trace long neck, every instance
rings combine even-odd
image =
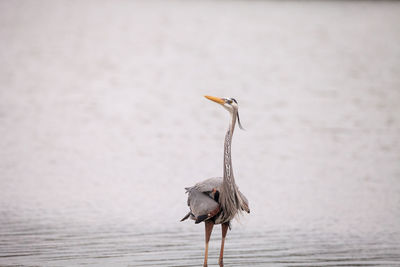
[[[237,112],[233,111],[232,116],[232,120],[229,127],[225,137],[224,152],[224,165],[223,180],[220,197],[220,201],[223,211],[223,221],[230,221],[236,214],[240,208],[241,203],[241,199],[235,181],[232,168],[231,151],[231,145],[236,119],[236,113]]]
[[[229,189],[233,190],[233,188],[228,187],[235,186],[235,182],[232,168],[231,151],[231,147],[232,139],[236,121],[236,112],[232,112],[232,119],[227,132],[225,136],[224,151],[224,164],[223,181],[224,185],[226,185]],[[232,186],[227,186],[230,185]]]

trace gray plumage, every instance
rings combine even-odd
[[[185,188],[187,193],[189,194],[187,203],[190,208],[191,212],[188,213],[186,218],[183,218],[182,221],[190,217],[191,219],[196,220],[199,216],[207,214],[216,209],[219,204],[214,200],[215,194],[213,191],[214,189],[219,192],[221,191],[223,184],[223,177],[214,177],[205,180],[194,185],[195,186]],[[248,201],[246,197],[237,189],[239,196],[242,200],[240,210],[249,213],[250,211]]]
[[[239,190],[235,182],[232,168],[231,153],[231,143],[236,121],[237,119],[240,127],[241,127],[238,115],[238,109],[236,100],[232,99],[223,99],[225,102],[223,106],[231,113],[231,121],[225,137],[224,148],[224,156],[223,177],[216,177],[210,178],[198,183],[191,187],[186,188],[188,195],[188,206],[190,207],[190,211],[182,220],[182,221],[190,217],[198,223],[204,220],[213,220],[215,224],[229,223],[240,211],[250,212],[248,200]],[[212,214],[219,206],[218,214]],[[216,199],[216,194],[218,194],[218,199]]]
[[[218,177],[210,178],[198,183],[191,187],[186,188],[188,195],[187,203],[191,210],[180,220],[183,221],[190,217],[197,223],[204,221],[205,229],[205,245],[204,262],[203,267],[208,267],[208,248],[210,238],[214,224],[221,224],[221,231],[222,235],[219,259],[219,266],[223,267],[223,257],[225,240],[227,232],[230,227],[230,222],[238,213],[243,211],[250,212],[248,200],[239,190],[235,182],[232,168],[231,151],[231,143],[236,121],[237,120],[239,127],[243,130],[239,118],[237,101],[232,98],[221,98],[210,96],[204,96],[208,99],[222,105],[225,109],[229,111],[231,115],[231,121],[227,132],[225,136],[224,149],[223,172],[223,177]]]
[[[188,194],[189,194],[187,203],[190,208],[190,212],[186,215],[186,218],[190,216],[191,219],[196,220],[196,223],[198,223],[205,220],[210,218],[211,217],[210,213],[215,210],[218,209],[219,205],[216,201],[207,194],[197,190],[193,188],[189,188],[188,190]],[[182,221],[184,220],[183,218]]]
[[[223,177],[212,177],[214,178],[210,178],[196,184],[192,187],[188,188],[184,188],[187,189],[193,188],[201,192],[210,192],[215,188],[218,190],[220,190],[223,180]]]

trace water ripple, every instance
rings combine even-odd
[[[94,265],[111,266],[198,266],[202,264],[204,244],[203,234],[200,230],[195,233],[174,231],[160,232],[132,232],[124,229],[138,229],[133,227],[103,226],[95,229],[90,226],[68,227],[54,225],[50,226],[38,225],[34,228],[31,222],[25,224],[3,224],[0,228],[0,266],[33,266],[37,265],[44,266]],[[269,231],[256,232],[246,231],[237,232],[233,231],[229,233],[226,245],[225,262],[228,266],[375,266],[392,266],[400,263],[400,245],[393,241],[394,235],[380,236],[378,240],[373,236],[357,236],[310,232],[301,232],[297,230],[285,231]],[[217,264],[219,252],[220,236],[219,230],[215,230],[211,239],[209,257],[210,265]],[[400,234],[394,234],[398,238]]]

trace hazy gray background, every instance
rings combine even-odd
[[[242,123],[247,131],[236,130],[233,142],[233,167],[238,185],[250,201],[251,214],[233,223],[233,231],[228,234],[226,264],[239,266],[256,265],[260,266],[330,264],[393,265],[399,263],[400,211],[400,2],[291,1],[0,1],[0,265],[18,264],[60,266],[82,265],[196,266],[202,263],[203,226],[178,222],[187,212],[184,187],[206,178],[222,175],[223,138],[228,124],[228,113],[218,105],[203,98],[204,94],[232,97],[238,99]],[[220,231],[216,228],[213,238],[210,263],[217,263]]]

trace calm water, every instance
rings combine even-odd
[[[2,265],[51,266],[91,265],[112,266],[201,266],[202,259],[203,240],[200,235],[187,232],[182,232],[174,230],[166,231],[137,232],[127,225],[120,225],[96,227],[85,227],[66,225],[49,226],[32,224],[28,227],[24,224],[15,223],[1,228],[2,258]],[[225,262],[226,266],[247,266],[251,265],[260,266],[397,266],[400,260],[399,251],[398,236],[379,234],[366,237],[357,235],[343,236],[335,234],[311,233],[300,230],[291,231],[258,231],[232,232],[229,237],[226,251]],[[218,260],[219,237],[211,243],[210,260],[210,265],[215,267]]]
[[[8,223],[6,227],[2,224],[1,231],[1,242],[2,246],[1,257],[3,266],[23,265],[30,266],[61,266],[82,265],[121,266],[200,266],[202,261],[203,238],[199,234],[183,231],[170,230],[154,231],[138,231],[132,226],[119,224],[113,225],[103,225],[99,227],[85,227],[74,225],[37,225],[31,223]],[[230,233],[226,250],[225,264],[229,266],[246,266],[250,265],[261,266],[395,266],[399,264],[399,235],[389,235],[385,233],[366,235],[344,235],[339,234],[304,231],[300,229],[289,231],[243,231]],[[211,267],[217,263],[220,238],[216,238],[211,244],[210,259]]]
[[[236,130],[233,140],[233,168],[238,185],[250,201],[251,214],[234,221],[226,243],[225,266],[400,266],[400,27],[400,2],[292,1],[211,1],[207,2],[155,1],[0,1],[0,234],[0,266],[202,266],[204,244],[204,226],[178,221],[187,213],[185,188],[203,179],[222,175],[223,140],[228,121],[227,111],[202,97],[204,94],[234,97],[239,101],[241,119],[247,131]],[[221,231],[215,226],[210,245],[210,266],[217,265]]]

